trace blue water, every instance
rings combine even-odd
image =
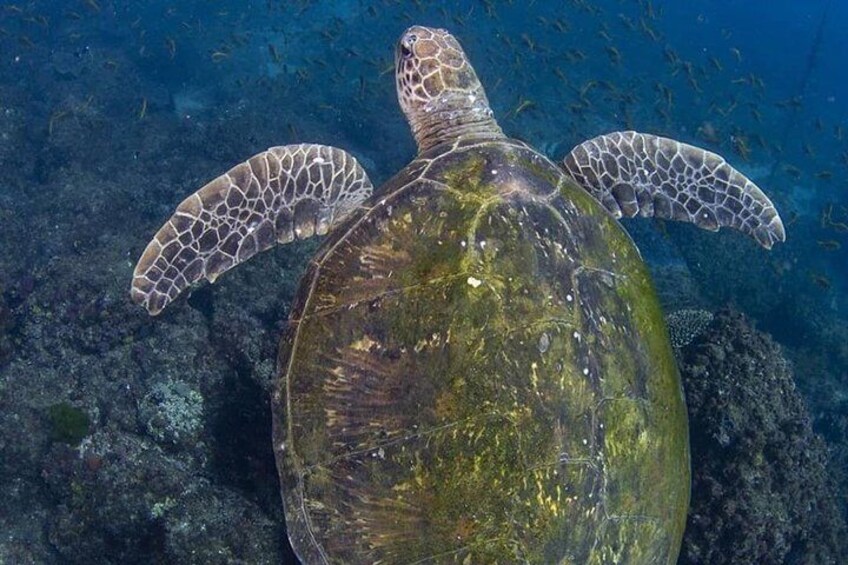
[[[265,388],[272,378],[275,349],[299,275],[315,245],[279,249],[254,259],[249,266],[179,301],[175,311],[153,322],[128,301],[132,267],[151,235],[185,196],[232,165],[270,146],[311,141],[343,147],[358,157],[377,185],[403,167],[416,151],[394,94],[393,45],[406,26],[417,24],[449,28],[472,60],[504,130],[558,159],[585,138],[629,128],[676,138],[720,153],[771,196],[787,227],[787,241],[768,253],[737,233],[701,233],[695,227],[648,220],[624,221],[656,276],[665,308],[696,307],[714,311],[731,304],[782,346],[815,430],[823,436],[844,507],[848,456],[848,150],[848,4],[831,0],[752,2],[625,0],[408,2],[394,1],[184,1],[33,0],[0,5],[0,392],[3,497],[13,501],[0,519],[10,538],[0,542],[0,562],[92,562],[176,560],[203,544],[203,534],[176,535],[172,507],[191,522],[174,486],[121,501],[122,483],[138,485],[168,474],[155,464],[108,474],[110,461],[148,456],[191,469],[191,485],[221,485],[245,496],[251,526],[261,523],[276,535],[282,523],[271,456]],[[160,385],[178,380],[203,397],[203,409],[192,410],[194,396],[175,384],[177,412],[189,420],[182,437],[156,435],[157,421],[145,407],[167,403]],[[61,402],[82,409],[92,420],[80,441],[58,448],[47,409]],[[220,532],[239,525],[208,526],[224,548],[239,546]],[[140,522],[112,517],[118,515],[145,515]],[[127,533],[150,528],[140,541]]]

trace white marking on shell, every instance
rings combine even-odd
[[[539,339],[538,348],[540,352],[544,354],[550,347],[550,339],[549,335],[545,332],[543,332]]]
[[[467,280],[467,284],[475,288],[479,287],[482,283],[482,280],[476,278],[472,276],[469,276]]]

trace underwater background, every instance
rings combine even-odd
[[[788,240],[767,253],[736,232],[711,233],[659,220],[624,220],[651,269],[672,329],[690,412],[694,493],[680,563],[848,563],[845,522],[848,505],[848,150],[848,4],[831,0],[750,2],[741,0],[395,1],[56,0],[0,3],[0,563],[293,563],[287,546],[271,443],[268,393],[275,375],[276,348],[300,275],[319,241],[275,248],[176,303],[155,320],[128,300],[133,266],[152,235],[184,197],[240,161],[271,146],[307,141],[334,145],[354,153],[377,185],[407,164],[416,148],[396,102],[392,60],[395,40],[412,23],[449,28],[464,45],[504,130],[558,160],[579,142],[602,133],[630,128],[691,142],[722,154],[770,195],[785,221]]]

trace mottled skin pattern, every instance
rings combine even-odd
[[[418,158],[376,192],[358,162],[340,148],[310,145],[275,146],[228,171],[185,200],[149,244],[135,269],[131,297],[155,316],[193,281],[215,277],[270,245],[327,233],[328,237],[303,278],[280,349],[280,373],[273,399],[275,449],[291,543],[305,563],[675,563],[680,545],[689,495],[688,432],[679,379],[661,312],[644,263],[616,219],[622,215],[671,217],[713,230],[724,224],[740,230],[767,247],[786,238],[780,218],[765,194],[717,156],[680,142],[633,132],[612,133],[580,144],[558,166],[519,141],[507,139],[494,119],[484,91],[460,45],[447,31],[414,26],[402,35],[395,52],[398,99],[419,146]]]
[[[358,162],[346,152],[333,147],[311,144],[300,144],[271,148],[232,168],[184,200],[147,246],[135,269],[131,294],[134,301],[142,305],[154,316],[191,284],[203,278],[213,283],[220,274],[275,244],[326,234],[331,225],[347,216],[351,210],[373,192],[372,184]]]
[[[679,380],[657,299],[637,251],[621,227],[551,162],[517,141],[472,142],[464,149],[444,148],[419,157],[328,238],[307,271],[280,354],[281,376],[274,400],[274,433],[291,543],[307,563],[515,563],[674,563],[685,522],[689,483],[687,423]]]
[[[749,235],[766,249],[785,240],[785,230],[779,215],[766,195],[751,181],[728,164],[720,155],[671,139],[628,131],[612,133],[588,140],[575,147],[562,162],[568,174],[595,197],[616,217],[632,217],[637,215],[689,222],[707,230],[716,231],[722,227],[730,227]]]

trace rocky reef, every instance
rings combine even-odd
[[[825,442],[813,432],[811,419],[794,382],[793,369],[781,348],[768,335],[756,330],[744,316],[728,310],[719,313],[709,327],[682,350],[681,370],[689,409],[693,477],[691,505],[680,563],[842,563],[847,552],[845,520],[846,496],[831,475]]]

